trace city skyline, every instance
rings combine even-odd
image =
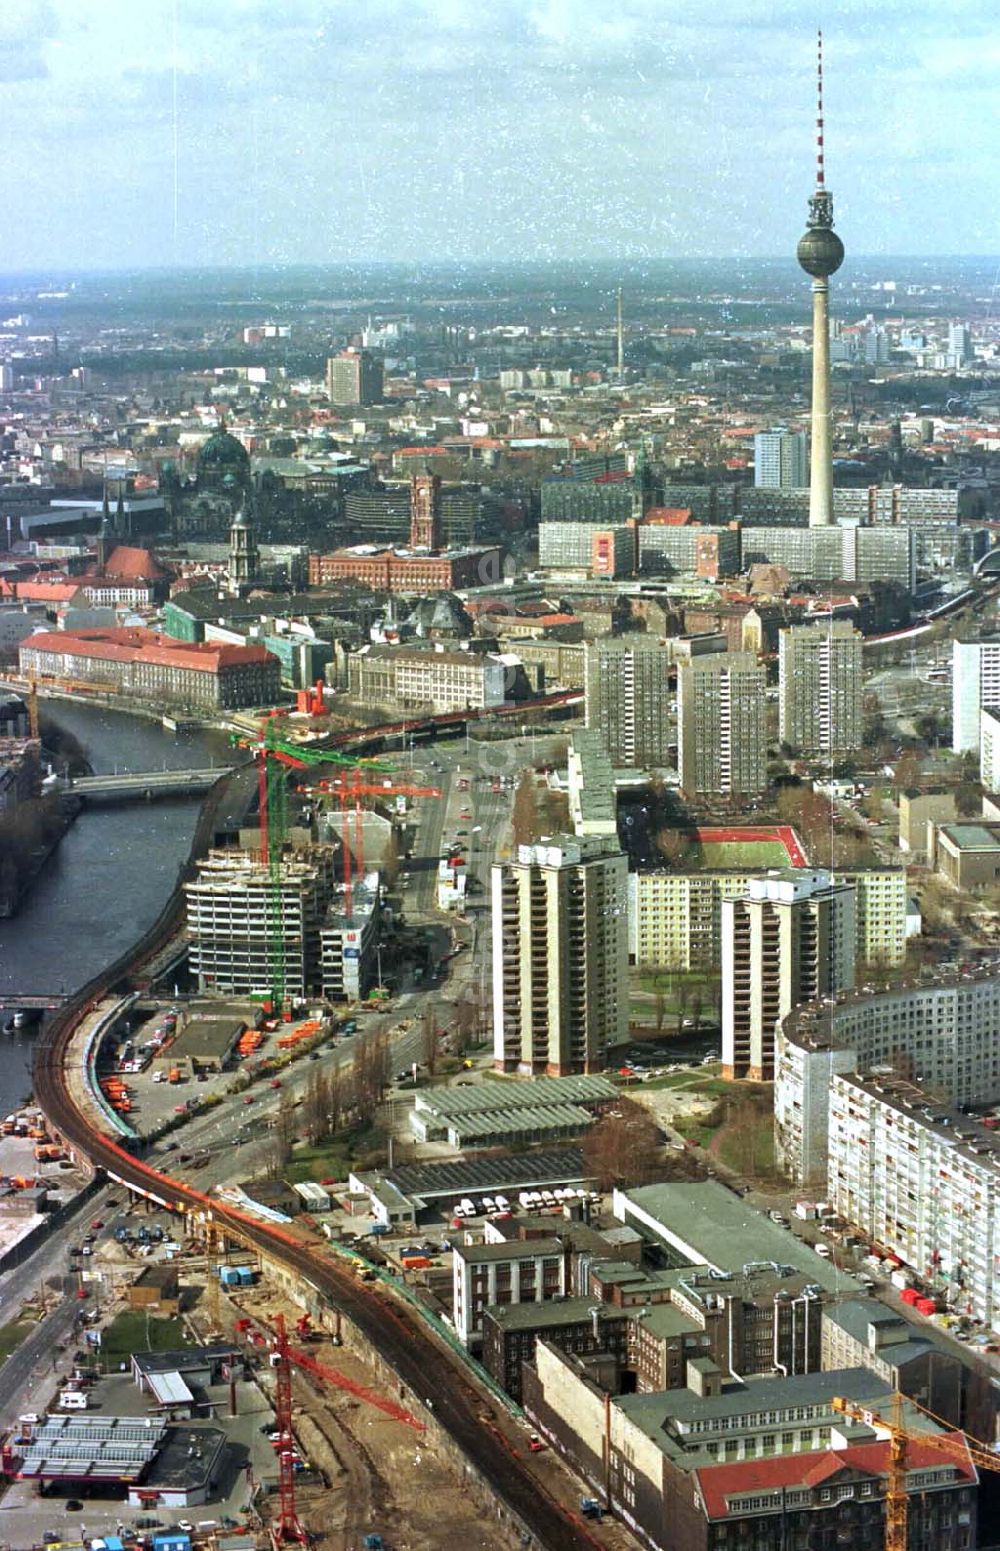
[[[787,6],[762,17],[749,4],[728,0],[693,26],[671,0],[634,0],[607,18],[593,0],[514,0],[491,15],[458,0],[377,0],[362,12],[323,0],[300,0],[277,17],[258,0],[224,0],[207,9],[179,0],[152,0],[138,15],[120,0],[102,0],[84,16],[67,0],[16,0],[0,22],[0,87],[16,150],[2,270],[95,270],[154,266],[427,262],[773,256],[793,252],[812,175],[814,21],[823,23],[826,44],[828,173],[851,254],[974,256],[996,251],[996,227],[982,198],[992,109],[988,66],[1000,49],[991,12],[977,0],[963,0],[944,22],[936,9],[835,0],[818,19]]]

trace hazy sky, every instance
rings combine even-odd
[[[0,10],[0,83],[7,163],[0,234],[0,270],[363,260],[792,255],[812,183],[814,26],[822,19],[826,39],[827,169],[848,253],[997,254],[1000,14],[995,0],[830,0],[818,9],[792,0],[6,0]]]

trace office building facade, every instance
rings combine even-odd
[[[326,371],[328,397],[332,405],[347,407],[371,407],[383,402],[383,365],[381,359],[366,350],[350,349],[328,359]]]
[[[843,620],[792,627],[779,632],[779,736],[783,742],[805,757],[839,760],[857,752],[862,742],[862,638],[860,632]]]
[[[691,795],[753,796],[766,787],[765,671],[753,654],[719,652],[696,657],[678,666],[678,755],[682,788]]]
[[[856,892],[848,885],[835,883],[829,872],[789,869],[751,880],[745,894],[722,900],[722,1053],[724,1077],[769,1081],[774,1077],[776,1025],[796,1006],[854,985],[856,954]]]
[[[521,845],[514,860],[493,866],[491,892],[492,914],[494,1056],[497,1070],[557,1075],[603,1071],[609,1051],[627,1038],[627,862],[613,838],[558,836],[535,845]]]

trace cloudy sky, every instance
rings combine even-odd
[[[820,13],[826,37],[827,165],[839,230],[853,254],[997,254],[1000,14],[995,0],[827,0],[818,11],[795,0],[5,0],[0,10],[0,87],[8,166],[0,227],[0,270],[395,260],[613,258],[791,254],[812,182],[814,27]]]

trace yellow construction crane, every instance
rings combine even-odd
[[[833,1397],[832,1410],[850,1418],[889,1432],[889,1467],[885,1499],[885,1522],[884,1551],[907,1551],[908,1509],[907,1475],[909,1468],[909,1451],[912,1444],[931,1448],[957,1464],[1000,1472],[1000,1458],[985,1445],[971,1438],[963,1430],[955,1428],[943,1433],[920,1430],[904,1425],[903,1408],[906,1402],[944,1426],[950,1426],[910,1397],[895,1392],[890,1396],[888,1415],[872,1406],[859,1404],[844,1397]]]

